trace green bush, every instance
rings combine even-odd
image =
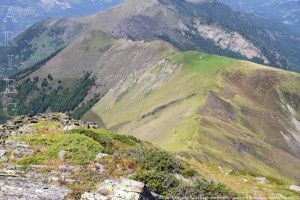
[[[137,145],[137,140],[132,137],[121,135],[114,133],[106,131],[95,131],[88,129],[74,129],[76,130],[72,130],[71,133],[76,133],[84,135],[91,138],[96,141],[98,142],[104,147],[103,152],[103,153],[112,154],[114,153],[116,149],[120,147],[121,145],[125,145],[128,147]]]
[[[44,159],[43,157],[37,156],[29,156],[31,157],[26,157],[21,159],[21,160],[18,161],[18,164],[23,166],[26,167],[30,166],[31,165],[39,165],[43,163]]]
[[[193,183],[195,184],[189,185],[182,183],[177,187],[171,188],[167,196],[171,199],[183,199],[181,198],[188,199],[206,198],[227,199],[235,199],[233,198],[237,196],[236,195],[227,189],[224,185],[211,182],[204,179],[198,179],[198,180]]]
[[[179,161],[171,154],[164,151],[158,150],[160,149],[146,148],[141,148],[137,150],[137,154],[136,155],[138,163],[141,167],[142,169],[146,170],[150,170],[163,171],[173,173],[178,173],[182,167],[180,161]]]
[[[190,168],[182,170],[181,174],[185,177],[193,177],[197,175],[198,174],[196,170],[192,169],[188,169]]]
[[[175,179],[175,177],[167,173],[154,171],[138,171],[133,177],[134,180],[140,181],[144,183],[154,192],[161,195],[167,195],[170,189],[177,187],[179,185],[179,181]]]

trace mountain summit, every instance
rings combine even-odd
[[[79,19],[78,22],[90,24],[92,28],[104,30],[117,37],[135,40],[144,40],[161,39],[169,42],[181,50],[197,50],[205,52],[245,59],[254,61],[283,68],[299,66],[300,63],[299,58],[299,35],[285,31],[284,25],[279,25],[272,21],[240,13],[223,4],[216,1],[200,0],[192,1],[170,0],[144,0],[143,2],[134,0],[127,0],[117,7],[98,14],[87,16]],[[297,68],[290,68],[296,71]]]

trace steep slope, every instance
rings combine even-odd
[[[283,26],[278,29],[278,23],[270,20],[260,24],[261,19],[242,14],[222,4],[215,1],[192,1],[170,0],[145,0],[142,2],[134,0],[128,0],[115,8],[110,9],[101,13],[81,18],[77,21],[84,23],[91,24],[92,27],[106,31],[118,37],[139,40],[164,39],[180,49],[185,50],[198,50],[210,53],[246,59],[283,68],[292,67],[291,70],[298,70],[299,63],[299,35],[288,30]]]
[[[47,111],[64,112],[72,113],[72,117],[79,118],[100,98],[107,93],[110,88],[133,72],[141,70],[156,63],[162,59],[172,55],[177,54],[177,50],[167,43],[162,41],[142,42],[135,42],[123,39],[118,40],[103,32],[99,31],[92,31],[92,32],[77,39],[62,50],[53,55],[50,59],[45,60],[39,64],[15,74],[13,77],[17,81],[15,86],[18,92],[9,103],[16,103],[17,115],[28,114],[34,114]],[[7,118],[1,112],[5,110],[5,105],[0,105],[0,123]],[[11,107],[9,113],[13,114]],[[5,88],[0,88],[2,93]]]
[[[300,32],[300,20],[299,22],[300,15],[299,8],[300,10],[300,5],[298,0],[284,1],[286,0],[254,0],[250,1],[240,0],[221,0],[219,1],[229,5],[234,8],[244,12],[254,13],[259,14],[273,18],[278,20],[288,25],[290,28]]]
[[[136,71],[141,70],[156,63],[162,59],[177,53],[176,49],[167,43],[162,41],[142,42],[135,42],[123,39],[117,40],[111,36],[101,31],[92,31],[92,32],[79,38],[40,68],[30,75],[31,79],[36,76],[40,78],[46,78],[49,74],[56,80],[69,80],[82,78],[82,72],[91,72],[96,79],[96,86],[94,89],[93,93],[99,93],[104,94],[119,81],[125,78],[130,74]]]
[[[248,62],[194,52],[187,52],[161,61],[152,67],[132,74],[120,82],[113,88],[85,115],[85,119],[92,120],[96,116],[100,117],[107,128],[119,131],[124,134],[132,134],[141,139],[147,140],[168,150],[186,152],[196,159],[206,163],[229,167],[232,170],[243,170],[281,178],[285,177],[298,182],[300,178],[298,167],[300,163],[299,97],[300,91],[300,79],[299,74],[291,73],[262,66]]]
[[[28,68],[53,54],[59,50],[63,48],[78,37],[85,33],[87,28],[82,24],[73,22],[72,20],[66,20],[58,19],[56,20],[46,20],[38,23],[29,28],[9,43],[7,45],[1,46],[0,51],[0,67],[5,75],[10,74],[18,70]]]

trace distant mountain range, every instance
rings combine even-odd
[[[94,14],[74,19],[63,19],[49,20],[36,24],[23,33],[15,40],[16,44],[12,46],[0,49],[0,67],[7,66],[7,55],[14,55],[14,64],[19,68],[26,68],[45,58],[71,42],[79,36],[85,34],[91,30],[102,30],[118,38],[122,38],[134,40],[154,40],[159,39],[170,43],[180,50],[196,50],[204,52],[248,60],[293,71],[300,71],[300,43],[299,34],[289,30],[286,26],[275,21],[258,16],[238,12],[223,4],[216,1],[205,0],[201,1],[196,0],[192,1],[172,0],[145,0],[141,1],[133,0],[127,0],[114,8],[105,11],[98,14]]]
[[[99,12],[112,6],[119,4],[123,0],[1,0],[0,5],[0,35],[3,41],[3,31],[11,31],[15,36],[22,32],[27,28],[31,26],[35,23],[43,20],[49,18],[54,18],[75,17],[88,14]]]
[[[287,25],[292,29],[300,33],[300,1],[298,0],[219,0],[219,1],[224,3],[230,5],[231,7],[244,12],[263,15],[277,20]]]

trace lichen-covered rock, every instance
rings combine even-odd
[[[99,152],[101,153],[98,153],[95,159],[95,161],[99,161],[103,158],[108,156],[110,155],[106,154]]]
[[[264,177],[255,177],[255,180],[257,183],[264,184],[266,183],[266,178]]]
[[[5,156],[6,152],[6,150],[0,149],[0,158],[4,156]]]
[[[73,173],[74,169],[74,167],[72,166],[61,165],[63,166],[59,166],[59,169],[61,173],[65,175],[69,175]]]
[[[46,185],[42,183],[34,182],[28,179],[21,178],[15,177],[7,177],[3,176],[5,177],[0,177],[0,199],[3,200],[21,199],[24,200],[41,200],[39,199],[48,200],[62,200],[66,199],[67,195],[69,194],[70,190],[56,186]]]
[[[67,151],[61,150],[63,151],[59,151],[58,154],[58,159],[63,160],[65,155],[67,154]]]
[[[81,196],[81,200],[109,200],[109,197],[104,196],[99,194],[91,193],[85,193]]]
[[[139,182],[132,180],[124,178],[122,178],[118,180],[107,180],[102,183],[101,184],[98,190],[98,192],[92,193],[85,193],[81,196],[81,200],[141,200],[139,199],[148,200],[155,200],[156,198],[152,196],[151,192],[148,190],[144,183]]]

